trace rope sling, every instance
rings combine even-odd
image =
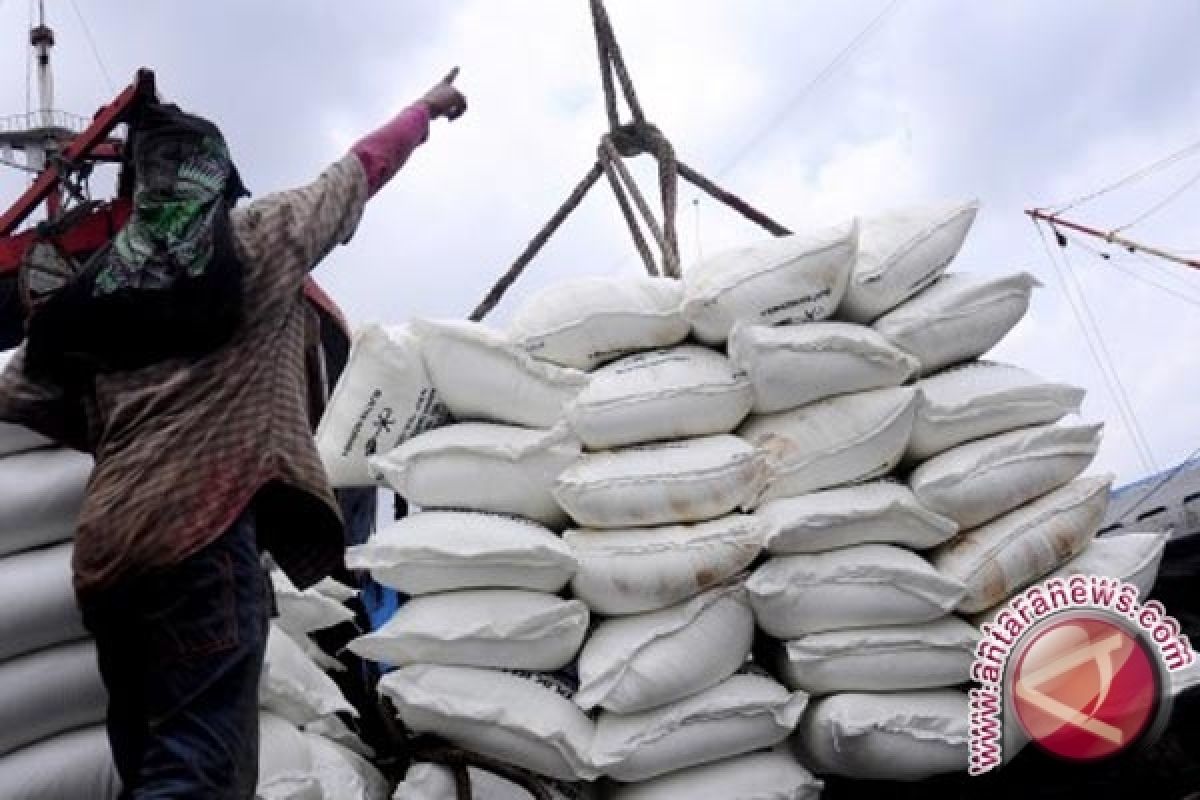
[[[776,236],[787,236],[791,231],[677,158],[674,147],[657,126],[647,120],[619,46],[603,0],[589,0],[596,42],[609,131],[601,136],[596,160],[566,199],[530,241],[511,266],[498,280],[468,318],[480,322],[493,310],[530,263],[603,175],[607,180],[648,274],[652,276],[682,277],[676,223],[678,178],[682,177],[712,197]],[[623,160],[644,154],[652,156],[657,161],[659,189],[662,205],[661,225]],[[622,124],[618,106],[617,86],[632,119]],[[643,224],[658,248],[657,262],[642,228]]]

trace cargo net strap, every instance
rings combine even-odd
[[[609,130],[601,137],[596,160],[559,208],[543,226],[470,315],[470,320],[479,321],[491,312],[537,254],[603,175],[607,178],[637,250],[649,274],[680,278],[681,272],[676,225],[678,178],[682,177],[715,199],[777,236],[788,235],[791,231],[678,159],[670,142],[657,127],[646,119],[602,0],[589,0],[596,39]],[[623,160],[643,154],[650,154],[658,164],[659,191],[662,205],[662,224],[658,221]],[[618,111],[617,85],[633,120],[623,123]],[[658,263],[642,230],[644,224],[660,251]]]
[[[456,800],[474,800],[469,769],[474,768],[486,771],[505,779],[526,791],[535,800],[554,800],[549,790],[531,774],[497,760],[475,753],[447,746],[430,745],[413,750],[413,763],[427,763],[443,766],[451,771],[455,784]]]

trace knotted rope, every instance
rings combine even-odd
[[[664,134],[646,118],[602,0],[589,0],[597,46],[606,114],[610,129],[601,137],[595,162],[559,208],[535,235],[510,267],[499,279],[469,317],[474,321],[480,321],[495,308],[507,291],[603,174],[606,178],[648,274],[681,278],[681,269],[676,222],[678,197],[678,180],[681,176],[714,198],[777,236],[787,235],[791,231],[677,159],[674,148]],[[652,157],[657,161],[659,192],[662,205],[662,223],[658,221],[623,160],[644,154]],[[632,120],[626,124],[621,121],[617,92],[618,85]],[[642,230],[644,224],[659,251],[659,263],[655,258]]]

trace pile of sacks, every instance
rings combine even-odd
[[[978,361],[1025,315],[1036,280],[1026,272],[996,278],[946,272],[974,220],[975,204],[898,211],[717,255],[685,271],[683,282],[652,278],[586,279],[549,288],[527,301],[504,333],[471,323],[422,321],[361,331],[316,437],[327,470],[337,485],[388,485],[421,510],[351,551],[350,564],[414,598],[389,623],[350,645],[358,654],[394,667],[379,686],[407,727],[552,780],[560,797],[581,797],[602,776],[616,798],[751,797],[759,784],[802,798],[820,793],[818,774],[908,780],[967,768],[967,681],[981,613],[1058,568],[1153,576],[1163,540],[1142,536],[1088,546],[1106,509],[1110,477],[1080,477],[1097,452],[1101,426],[1059,422],[1079,408],[1084,392],[1007,365]],[[402,799],[453,797],[450,770],[421,763],[396,793]],[[505,798],[529,795],[512,784]]]
[[[0,423],[0,624],[0,797],[27,800],[67,800],[116,798],[120,789],[104,728],[108,698],[97,668],[95,646],[84,629],[71,586],[72,537],[93,459],[56,446],[24,428]],[[301,593],[277,570],[273,575],[280,616],[272,622],[259,696],[261,712],[261,753],[258,795],[265,800],[384,800],[390,792],[386,780],[367,760],[371,753],[346,724],[357,714],[322,668],[342,668],[311,641],[307,634],[353,618],[345,603],[354,592],[330,579]]]
[[[57,446],[25,428],[0,422],[0,797],[49,798],[87,797],[90,790],[117,796],[103,727],[107,698],[97,671],[95,646],[87,635],[74,600],[71,578],[71,542],[93,459]],[[0,354],[0,369],[9,358]]]

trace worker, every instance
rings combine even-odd
[[[259,550],[267,550],[298,586],[309,586],[343,563],[343,526],[311,435],[305,369],[306,348],[317,341],[317,319],[302,293],[310,271],[337,245],[350,239],[368,202],[427,137],[431,119],[456,119],[467,107],[455,85],[456,69],[388,123],[359,141],[310,185],[260,198],[229,213],[234,250],[242,268],[241,320],[229,342],[195,359],[172,358],[130,371],[96,373],[81,388],[61,385],[25,368],[23,347],[0,377],[0,420],[18,423],[96,457],[78,522],[73,557],[74,587],[87,630],[95,637],[100,671],[109,695],[107,730],[125,798],[254,798],[258,763],[258,685],[264,657],[272,590],[262,568]]]

